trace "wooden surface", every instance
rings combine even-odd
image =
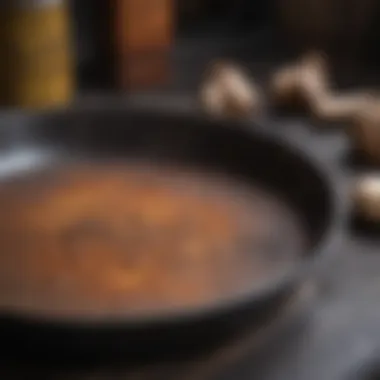
[[[126,89],[132,88],[135,89],[152,85],[163,84],[168,79],[168,75],[170,71],[169,53],[173,38],[174,4],[173,0],[114,0],[115,34],[116,66],[116,76],[119,87]]]

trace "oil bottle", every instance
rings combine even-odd
[[[116,80],[120,89],[134,89],[139,90],[146,87],[165,85],[169,81],[171,72],[170,53],[173,40],[174,8],[174,0],[115,0],[114,5],[114,18],[113,22],[115,39]]]
[[[73,62],[68,3],[64,0],[8,0],[0,8],[3,38],[3,55],[2,76],[5,83],[5,93],[4,97],[8,106],[31,108],[37,108],[54,107],[66,105],[72,98],[74,90]]]

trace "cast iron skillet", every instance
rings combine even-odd
[[[171,112],[134,106],[103,107],[93,109],[74,109],[29,116],[11,115],[0,122],[0,181],[14,174],[84,160],[137,157],[196,165],[204,169],[221,171],[240,176],[246,180],[261,181],[286,201],[300,216],[305,230],[312,243],[311,249],[304,253],[295,270],[291,270],[285,275],[246,295],[220,304],[169,313],[160,313],[127,318],[120,320],[88,320],[79,317],[75,320],[51,320],[43,316],[14,314],[9,310],[2,310],[0,321],[0,341],[16,343],[17,356],[22,352],[35,357],[45,352],[60,357],[86,357],[96,360],[128,354],[129,358],[151,352],[178,351],[224,336],[245,320],[263,319],[270,309],[286,298],[298,284],[310,274],[310,268],[333,251],[336,232],[343,222],[341,195],[336,191],[330,169],[323,164],[314,160],[295,144],[276,136],[267,129],[225,121],[209,120],[191,113]]]

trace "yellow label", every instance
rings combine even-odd
[[[51,2],[46,2],[45,6],[33,7],[13,6],[5,11],[5,26],[7,65],[9,83],[8,96],[11,104],[24,107],[42,107],[67,103],[71,99],[73,92],[73,76],[68,12],[64,3],[55,1]]]

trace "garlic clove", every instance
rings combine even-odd
[[[322,80],[322,83],[324,83],[326,88],[328,87],[329,79],[329,74],[328,61],[326,56],[322,53],[318,51],[310,51],[300,58],[299,65],[307,71],[311,72]]]
[[[209,75],[203,83],[200,92],[200,98],[202,107],[207,113],[222,117],[248,118],[253,115],[257,115],[260,111],[262,104],[262,97],[261,92],[246,72],[233,64],[217,62],[211,69]]]
[[[354,147],[370,160],[373,164],[380,164],[380,100],[371,100],[354,117],[354,123],[348,131],[352,139]]]
[[[329,87],[327,63],[323,56],[317,52],[311,52],[302,57],[296,62],[291,65],[283,67],[273,75],[271,83],[271,91],[274,100],[277,105],[294,106],[301,106],[304,108],[309,108],[310,104],[317,98],[328,92]]]
[[[208,114],[215,116],[223,116],[224,102],[224,96],[223,91],[219,83],[215,83],[211,81],[207,81],[209,82],[204,83],[201,89],[200,94],[200,101],[203,108]]]
[[[358,215],[367,220],[373,222],[380,222],[380,174],[376,173],[377,174],[368,174],[361,177],[357,179],[354,185],[353,193],[353,197],[356,211]]]
[[[296,106],[300,105],[301,96],[299,91],[300,85],[300,76],[298,70],[300,68],[292,66],[287,66],[277,71],[273,76],[270,85],[270,92],[275,103],[280,106]]]
[[[334,122],[353,122],[368,105],[373,99],[370,93],[362,92],[364,93],[358,93],[344,94],[342,95],[329,93],[314,97],[310,107],[313,114],[323,121]]]

